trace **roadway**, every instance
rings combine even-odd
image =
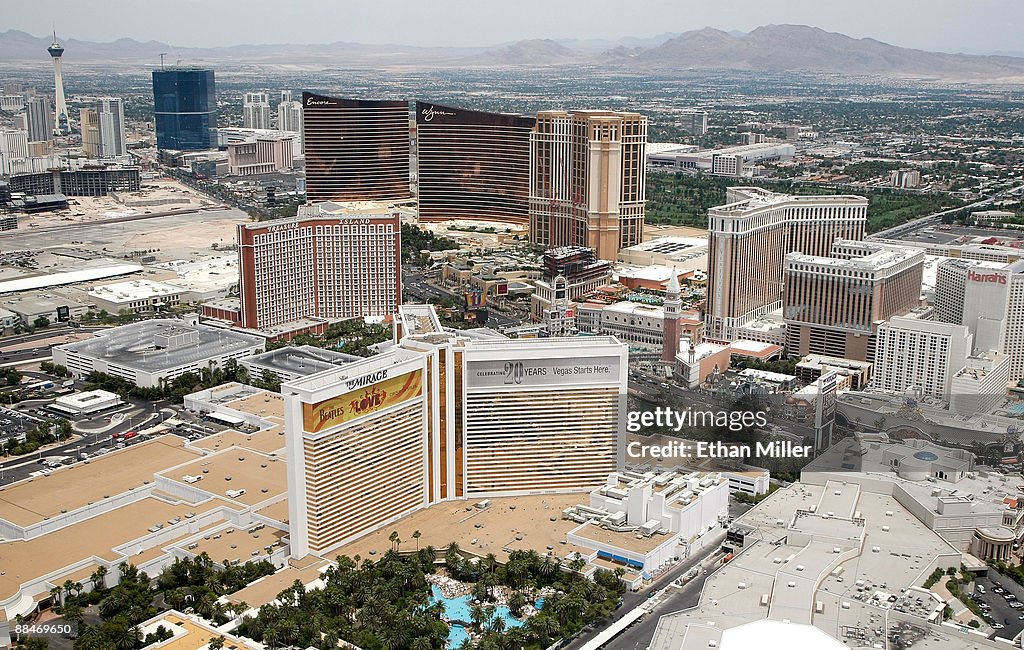
[[[1000,191],[992,196],[964,206],[944,210],[920,217],[891,228],[869,235],[865,238],[869,240],[898,238],[940,223],[944,216],[958,212],[988,205],[1011,194],[1019,193],[1024,186],[1017,186]]]
[[[0,462],[0,485],[28,478],[34,472],[41,471],[40,462],[48,458],[54,459],[69,457],[76,461],[82,452],[93,455],[105,447],[112,447],[112,436],[132,430],[144,430],[176,414],[166,400],[152,403],[133,400],[117,408],[86,416],[72,424],[72,429],[77,438],[61,443],[47,446],[33,453]],[[23,423],[23,430],[29,430],[52,415],[41,408],[53,399],[23,401],[13,408],[5,407],[0,412],[0,418]],[[125,444],[134,444],[142,439],[136,438]]]
[[[668,589],[659,596],[660,600],[646,615],[614,639],[608,647],[618,649],[646,647],[653,638],[658,619],[663,613],[693,606],[688,604],[692,600],[694,605],[699,599],[700,591],[708,572],[703,572],[681,588]],[[668,571],[659,576],[642,590],[637,592],[627,592],[623,597],[621,606],[616,610],[609,621],[604,622],[596,628],[584,631],[564,647],[568,650],[577,650],[594,638],[604,629],[650,599],[652,594],[664,589],[692,568],[700,564],[720,548],[716,545],[712,545],[708,550],[685,559]]]
[[[219,211],[231,209],[228,205],[223,205],[200,207],[186,207],[157,212],[128,215],[103,219],[84,221],[32,228],[29,232],[34,235],[84,228],[137,221],[172,216],[178,216],[190,214],[196,214],[209,211]]]
[[[464,305],[465,296],[451,291],[428,280],[426,275],[422,273],[405,273],[403,277],[403,288],[409,296],[419,298],[424,300],[450,298],[456,301],[460,308]],[[498,329],[519,325],[522,321],[516,318],[511,317],[490,307],[486,307],[487,319],[486,326]]]
[[[15,335],[0,338],[0,366],[16,366],[22,364],[46,360],[51,358],[50,348],[54,345],[58,345],[76,340],[70,335],[92,333],[110,328],[108,326],[70,327],[65,326],[47,328],[28,334]],[[30,345],[34,343],[40,343],[40,345]]]

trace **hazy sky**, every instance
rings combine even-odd
[[[40,36],[49,33],[54,24],[60,37],[109,42],[123,37],[160,41],[179,46],[208,46],[247,43],[320,43],[336,41],[422,45],[488,45],[528,38],[614,39],[625,36],[647,37],[666,32],[679,32],[710,26],[726,30],[748,31],[763,24],[795,23],[806,24],[856,37],[870,37],[901,46],[948,52],[984,52],[1018,50],[1020,26],[1024,23],[1024,2],[1017,0],[283,0],[50,0],[44,2],[0,0],[0,30],[14,28]]]

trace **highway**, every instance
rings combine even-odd
[[[1010,194],[1019,193],[1024,186],[1016,186],[1002,191],[990,197],[978,201],[968,205],[944,210],[920,217],[891,228],[868,235],[866,240],[890,239],[899,238],[908,234],[940,223],[945,215],[988,205]]]
[[[70,441],[46,447],[34,453],[0,462],[0,485],[21,480],[42,469],[40,461],[47,458],[71,457],[77,461],[80,453],[85,452],[91,455],[105,447],[113,447],[111,436],[131,430],[142,430],[155,425],[176,413],[165,400],[152,404],[138,401],[130,402],[117,408],[86,417],[73,424],[73,431],[79,437]],[[0,418],[23,422],[29,430],[52,415],[39,408],[53,399],[21,401],[15,408],[5,407],[0,412]],[[17,419],[11,415],[16,413],[21,419]],[[37,413],[26,412],[33,408]],[[136,443],[142,439],[135,438]]]

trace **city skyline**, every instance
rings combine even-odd
[[[155,40],[179,47],[234,46],[255,43],[329,43],[340,42],[445,47],[484,47],[531,39],[587,41],[648,40],[667,33],[675,34],[708,26],[726,31],[748,32],[767,24],[804,24],[856,38],[870,38],[903,47],[950,53],[991,54],[1017,52],[1014,28],[1024,17],[1024,6],[988,0],[966,4],[950,0],[927,2],[920,0],[895,4],[876,0],[841,6],[799,0],[782,7],[744,0],[704,5],[659,1],[647,3],[646,11],[622,12],[612,0],[587,3],[585,13],[579,1],[551,5],[534,0],[521,5],[519,12],[502,12],[502,20],[495,20],[496,5],[459,0],[442,13],[433,5],[401,0],[379,3],[361,1],[339,5],[312,0],[271,7],[283,20],[265,21],[259,6],[266,2],[245,3],[246,11],[238,14],[240,3],[151,3],[146,12],[130,11],[138,5],[118,0],[108,3],[108,10],[122,17],[116,23],[102,19],[82,4],[59,0],[44,15],[28,5],[6,8],[7,27],[42,36],[56,28],[59,39],[68,39],[68,25],[74,25],[74,39],[109,42],[128,37],[143,42]],[[220,19],[231,20],[238,38],[225,41]],[[535,21],[535,10],[544,12],[550,20]],[[407,16],[407,20],[393,21],[395,15]],[[315,13],[317,21],[305,20]],[[917,29],[904,29],[911,22]]]

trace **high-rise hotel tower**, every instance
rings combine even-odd
[[[530,134],[535,122],[534,118],[464,109],[419,101],[415,103],[417,146],[416,162],[419,193],[419,218],[425,221],[443,221],[453,219],[469,219],[524,224],[528,223],[528,183],[530,171]]]
[[[645,202],[645,155],[648,119],[640,114],[604,111],[540,111],[538,115],[536,128],[531,137],[530,199],[529,204],[531,241],[546,246],[583,246],[595,249],[600,259],[616,260],[619,249],[642,242]]]
[[[347,100],[304,92],[302,101],[303,143],[305,147],[307,198],[310,202],[333,201],[366,201],[397,202],[410,199],[410,123],[408,101]]]
[[[430,305],[402,306],[397,325],[401,339],[399,346],[374,357],[289,382],[283,386],[289,470],[289,520],[292,556],[322,555],[410,513],[434,503],[491,496],[582,491],[602,485],[624,460],[622,441],[628,349],[612,337],[507,339],[495,334],[445,332]]]
[[[732,187],[727,190],[727,204],[709,209],[709,260],[706,317],[706,337],[733,340],[738,329],[764,315],[780,309],[782,305],[786,254],[796,252],[819,257],[828,257],[835,239],[862,240],[865,232],[868,200],[864,197],[840,195],[816,196],[800,196],[774,193],[758,187]]]

